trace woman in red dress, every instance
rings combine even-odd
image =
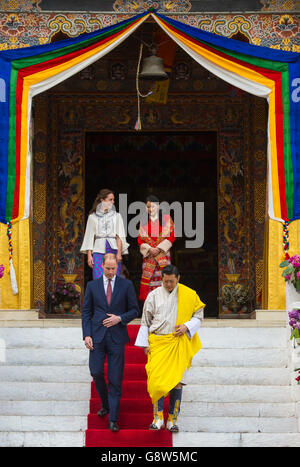
[[[146,198],[147,214],[144,222],[141,222],[139,230],[138,242],[141,253],[143,257],[141,282],[139,299],[143,301],[147,298],[148,293],[161,285],[161,270],[167,265],[171,263],[170,250],[175,239],[174,224],[170,214],[163,214],[159,206],[159,201],[157,197],[151,195]]]

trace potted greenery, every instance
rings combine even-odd
[[[221,289],[221,293],[219,299],[222,303],[222,308],[224,313],[236,314],[248,312],[248,304],[251,300],[251,294],[246,286],[240,284],[236,284],[230,283],[232,284],[225,284]]]
[[[290,337],[291,341],[294,337],[296,343],[300,346],[300,309],[296,308],[295,308],[288,312],[289,320],[289,324],[291,327],[291,335]]]
[[[76,288],[75,284],[71,283],[58,283],[54,291],[51,295],[52,300],[54,305],[61,305],[65,312],[69,313],[72,308],[73,304],[77,302],[80,296],[80,292]]]

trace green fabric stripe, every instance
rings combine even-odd
[[[6,219],[12,219],[12,214],[14,197],[15,185],[16,172],[15,159],[15,153],[16,115],[16,87],[12,88],[11,86],[10,91],[9,114],[9,126],[8,149],[8,174],[7,189],[6,212]],[[11,68],[11,82],[16,79],[17,72]]]

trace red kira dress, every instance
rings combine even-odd
[[[139,231],[138,242],[143,257],[142,270],[142,276],[140,286],[140,300],[146,300],[148,293],[161,285],[161,270],[167,265],[171,263],[170,253],[169,251],[175,239],[174,223],[170,215],[164,213],[161,227],[158,216],[152,220],[149,216],[148,223],[140,227]],[[157,247],[162,251],[155,257],[148,257],[148,252],[150,247]]]

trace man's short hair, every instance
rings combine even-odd
[[[105,261],[108,259],[112,259],[116,261],[117,263],[117,259],[115,254],[111,253],[108,253],[103,256],[103,260],[102,263],[105,264]]]
[[[165,273],[166,275],[170,275],[174,274],[176,278],[179,276],[179,272],[177,267],[174,265],[170,264],[166,266],[162,269],[162,277]]]

